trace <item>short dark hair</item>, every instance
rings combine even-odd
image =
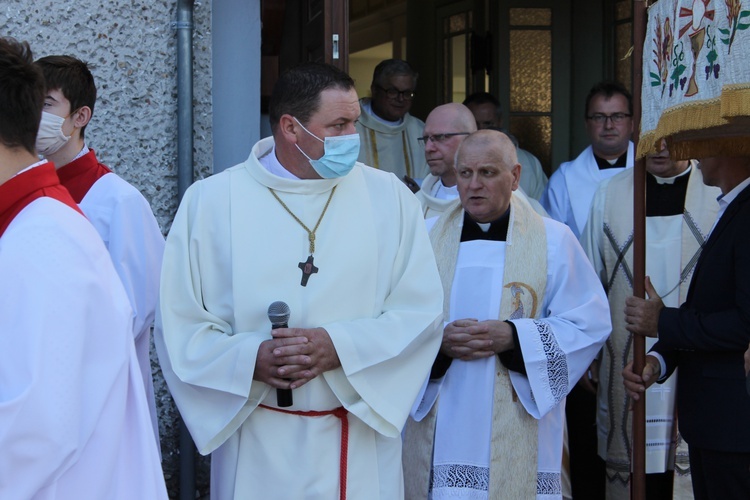
[[[632,115],[633,114],[632,101],[632,96],[622,83],[615,81],[602,81],[592,87],[586,99],[584,118],[588,118],[589,114],[590,103],[593,98],[598,95],[603,95],[606,99],[610,99],[615,94],[620,94],[627,99],[628,107],[628,113]]]
[[[350,90],[354,88],[354,81],[348,74],[336,67],[325,63],[306,62],[289,69],[282,74],[273,89],[269,105],[269,119],[271,127],[275,131],[282,115],[288,114],[296,118],[303,123],[307,123],[312,115],[318,111],[320,104],[320,95],[325,90],[331,89]]]
[[[399,59],[388,59],[380,62],[375,68],[373,73],[372,84],[383,86],[385,80],[395,75],[405,75],[413,78],[415,87],[419,75],[406,61]]]
[[[43,71],[46,87],[46,91],[59,90],[70,103],[72,112],[86,106],[90,108],[93,114],[97,93],[93,76],[86,63],[72,56],[66,55],[54,55],[41,58],[34,63]],[[85,125],[81,130],[81,137],[84,137]]]
[[[32,154],[36,154],[35,144],[42,113],[45,95],[45,90],[43,77],[39,69],[33,66],[33,55],[28,42],[21,42],[9,37],[0,37],[0,143],[9,148],[22,148]]]
[[[502,119],[502,105],[498,99],[491,94],[487,92],[476,92],[466,97],[462,104],[468,107],[470,105],[480,105],[488,103],[494,105],[496,110],[495,114],[497,119],[500,120]]]

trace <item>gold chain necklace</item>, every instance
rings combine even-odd
[[[313,264],[313,256],[315,248],[315,234],[327,210],[337,186],[334,186],[316,223],[312,231],[292,212],[276,193],[272,188],[268,188],[272,195],[293,219],[308,233],[309,245],[309,250],[310,254],[306,261],[298,263],[298,267],[302,270],[301,286],[306,286],[309,278],[313,274],[318,272],[319,268]]]

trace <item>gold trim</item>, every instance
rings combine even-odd
[[[743,84],[737,84],[727,85],[723,87],[721,97],[721,115],[728,118],[737,117],[741,117],[746,118],[750,117],[750,82]]]
[[[314,255],[315,245],[315,234],[328,208],[332,198],[338,185],[333,187],[333,188],[317,221],[315,227],[311,230],[295,215],[277,194],[274,190],[268,187],[268,189],[274,197],[294,220],[308,233],[309,245],[309,251],[310,255]]]
[[[402,147],[404,158],[406,175],[411,178],[413,177],[411,170],[411,166],[409,158],[408,149],[408,145],[406,135],[406,131],[402,129]]]
[[[379,160],[377,146],[376,132],[372,129],[368,129],[370,139],[372,156],[372,167],[379,169]]]
[[[670,152],[675,159],[689,159],[713,156],[745,156],[750,154],[750,127],[748,123],[750,119],[750,84],[725,85],[720,97],[705,100],[679,104],[664,111],[655,129],[641,134],[635,158],[643,158],[647,155],[658,151],[657,147],[662,138],[666,139]]]

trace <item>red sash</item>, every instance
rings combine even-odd
[[[340,500],[346,500],[347,471],[348,455],[348,411],[341,406],[332,410],[318,411],[293,411],[259,404],[260,407],[277,412],[307,417],[316,417],[320,416],[333,415],[340,419],[341,423],[340,465]]]
[[[89,152],[66,165],[58,169],[57,174],[62,185],[67,188],[76,203],[80,203],[94,183],[106,174],[111,173],[110,169],[97,161],[94,150],[90,150]]]
[[[57,200],[69,206],[83,215],[79,208],[72,198],[70,194],[61,184],[56,174],[54,164],[49,162],[17,175],[0,186],[0,237],[12,221],[25,207],[38,198],[46,196]]]

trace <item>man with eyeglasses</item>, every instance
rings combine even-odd
[[[371,88],[371,98],[360,99],[361,114],[356,126],[361,139],[361,146],[358,160],[375,168],[391,172],[404,181],[414,192],[418,191],[422,180],[429,172],[417,140],[422,134],[424,122],[409,114],[419,74],[407,62],[398,59],[388,59],[379,63],[374,70]]]
[[[587,97],[585,117],[587,130],[591,143],[575,160],[563,163],[551,177],[547,187],[540,201],[551,217],[568,225],[579,239],[586,223],[591,202],[600,182],[633,165],[633,144],[630,140],[633,128],[632,119],[632,98],[628,90],[619,82],[600,82],[591,89]]]
[[[417,197],[422,204],[422,209],[425,219],[441,215],[458,196],[457,182],[454,166],[455,153],[459,146],[467,136],[477,130],[473,115],[466,106],[456,103],[449,103],[437,107],[430,112],[425,123],[423,135],[417,139],[423,148],[425,160],[430,172],[424,179],[422,183],[422,189],[417,192]]]
[[[457,181],[454,165],[456,151],[466,137],[477,130],[475,117],[466,105],[455,103],[449,103],[437,107],[428,115],[425,125],[423,136],[417,139],[424,149],[425,158],[431,172],[425,177],[421,189],[416,194],[421,203],[425,220],[441,215],[458,196]],[[519,185],[517,193],[529,202],[537,213],[543,216],[547,216],[546,212],[536,200],[528,196]]]
[[[604,81],[595,85],[587,96],[585,113],[586,127],[591,143],[575,160],[562,164],[552,176],[540,201],[551,217],[568,225],[576,236],[580,238],[587,221],[592,200],[601,182],[633,166],[633,143],[629,140],[633,130],[631,94],[621,83]],[[596,387],[598,383],[598,376],[595,370],[588,370],[568,397],[566,410],[569,440],[570,470],[574,498],[604,498],[604,484],[605,466],[597,452],[596,415]]]

